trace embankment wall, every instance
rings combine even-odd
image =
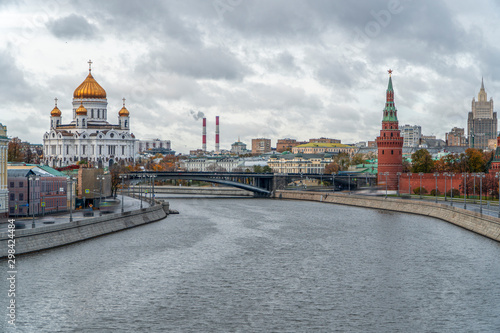
[[[500,241],[500,219],[495,217],[484,215],[459,208],[446,205],[414,200],[386,198],[371,196],[364,196],[335,193],[296,191],[278,191],[274,194],[276,198],[314,201],[346,205],[377,209],[389,210],[399,212],[417,214],[437,218],[497,241]]]
[[[138,210],[120,213],[105,215],[99,217],[42,227],[40,228],[15,230],[15,255],[20,254],[38,251],[77,242],[145,224],[163,219],[168,215],[169,209],[169,203],[164,203],[158,205]],[[7,233],[4,232],[0,234],[0,258],[6,257],[8,253],[8,242],[9,238]]]

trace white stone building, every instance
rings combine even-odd
[[[90,163],[97,166],[109,166],[115,163],[129,163],[134,161],[135,151],[135,136],[130,131],[130,121],[129,112],[126,108],[124,98],[123,107],[116,113],[118,125],[110,124],[107,120],[108,113],[107,106],[106,91],[96,82],[91,73],[91,61],[89,61],[89,74],[82,84],[75,89],[73,96],[72,122],[63,124],[62,119],[62,113],[57,106],[57,98],[55,108],[51,111],[50,130],[43,136],[44,163],[52,167],[59,167],[74,164],[82,160],[86,160]]]
[[[399,126],[400,133],[404,140],[403,143],[403,147],[417,147],[420,143],[422,136],[421,126],[415,125],[413,126],[407,124],[403,126]]]
[[[232,172],[239,168],[243,168],[244,161],[238,158],[220,157],[202,157],[198,158],[190,158],[180,161],[180,168],[186,171],[193,172],[219,171],[224,172]]]

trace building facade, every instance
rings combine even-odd
[[[271,139],[262,138],[258,138],[256,139],[252,139],[252,154],[260,155],[269,152],[271,152]]]
[[[337,139],[328,138],[320,137],[322,138],[314,139],[309,139],[309,143],[341,143],[341,140]]]
[[[201,157],[199,158],[191,158],[185,159],[180,161],[179,165],[182,170],[190,172],[197,172],[216,171],[227,172],[240,171],[244,171],[239,169],[243,168],[244,161],[239,158],[225,157]]]
[[[465,136],[465,132],[464,128],[460,128],[454,127],[450,132],[445,135],[447,145],[450,146],[466,146],[467,144],[466,138]]]
[[[283,139],[278,139],[277,141],[276,152],[283,153],[281,152],[287,151],[291,151],[293,147],[294,147],[300,144],[296,139],[285,138]]]
[[[415,125],[407,125],[407,124],[403,126],[398,127],[401,133],[401,136],[403,136],[403,147],[417,147],[420,143],[422,133],[421,130],[421,126]]]
[[[359,149],[359,148],[355,146],[336,143],[309,143],[303,144],[292,148],[292,152],[295,154],[301,153],[304,154],[323,154],[328,153],[333,154],[346,153],[351,156],[355,154]]]
[[[82,84],[75,89],[73,97],[72,121],[66,124],[62,123],[62,113],[57,106],[57,98],[54,109],[50,112],[50,130],[44,134],[43,140],[44,164],[54,167],[60,167],[70,165],[86,159],[91,165],[106,166],[116,163],[130,163],[134,161],[135,153],[135,136],[130,131],[130,115],[125,106],[125,99],[123,99],[123,107],[116,113],[118,124],[114,125],[107,121],[108,114],[106,92],[96,81],[91,74],[91,61],[89,61],[89,74]]]
[[[231,154],[241,155],[244,154],[249,153],[247,150],[247,145],[239,140],[231,145]]]
[[[42,166],[30,165],[8,165],[8,172],[9,194],[9,216],[34,216],[53,213],[68,211],[67,188],[67,179],[65,175],[55,170],[50,170],[46,169]]]
[[[383,113],[382,128],[380,132],[380,136],[376,138],[378,150],[378,185],[385,185],[387,189],[394,190],[398,189],[398,177],[397,173],[403,171],[402,160],[403,137],[401,137],[398,124],[397,111],[394,101],[394,92],[392,82],[391,70],[389,70],[389,75],[390,75],[388,87],[386,93],[386,101]]]
[[[487,94],[484,88],[484,83],[482,79],[481,88],[478,94],[478,98],[477,102],[473,97],[472,104],[472,110],[468,115],[468,127],[467,129],[470,148],[483,149],[488,149],[488,140],[497,138],[497,114],[494,110],[492,97],[488,102],[487,98]]]
[[[8,173],[7,169],[8,153],[8,144],[9,140],[7,136],[7,127],[1,124],[0,125],[0,219],[8,217]]]
[[[327,165],[333,162],[333,158],[331,154],[283,154],[279,155],[274,155],[269,158],[268,162],[268,166],[272,169],[274,173],[279,173],[286,174],[290,173],[317,174],[323,173]]]
[[[137,147],[136,151],[139,153],[146,152],[149,150],[161,150],[170,151],[171,149],[171,144],[170,140],[161,140],[157,138],[158,139],[146,140],[137,140],[136,143]]]

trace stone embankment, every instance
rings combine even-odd
[[[127,211],[123,213],[118,213],[106,215],[94,218],[53,225],[39,228],[15,230],[15,254],[21,254],[43,250],[69,244],[111,233],[122,230],[157,221],[167,217],[169,210],[169,204],[167,202],[153,206],[133,211]],[[4,232],[0,234],[0,258],[6,257],[8,248],[8,234]]]
[[[455,207],[451,207],[443,204],[413,200],[398,199],[369,196],[352,195],[339,193],[312,192],[300,191],[278,191],[274,194],[276,198],[314,201],[321,202],[354,206],[394,211],[428,216],[440,219],[494,240],[500,241],[500,219],[495,217],[484,215]]]

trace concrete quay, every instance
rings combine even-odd
[[[486,215],[459,208],[437,203],[403,199],[387,198],[372,196],[364,196],[340,193],[311,192],[307,191],[276,191],[274,197],[280,199],[304,200],[338,204],[394,211],[422,215],[437,218],[489,238],[500,242],[500,218]]]
[[[157,221],[167,217],[169,210],[169,203],[165,202],[154,206],[132,211],[128,211],[75,221],[67,223],[51,225],[40,228],[15,230],[15,255],[38,251],[65,245],[77,242],[126,229]],[[7,231],[0,233],[0,258],[5,258],[8,254],[8,249],[9,237]]]

